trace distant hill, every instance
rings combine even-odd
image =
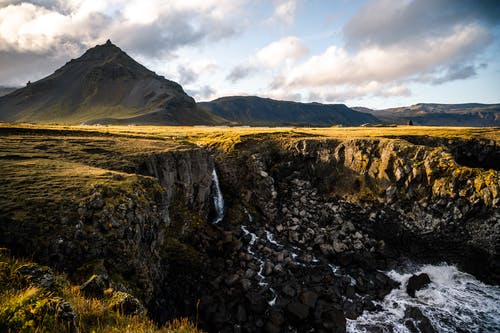
[[[370,114],[360,112],[353,110],[342,104],[301,103],[286,101],[280,101],[267,98],[263,98],[252,96],[232,96],[220,98],[209,102],[198,103],[200,108],[210,111],[213,115],[224,118],[234,123],[243,125],[262,126],[329,126],[338,124],[345,125],[359,125],[367,123],[381,123],[378,119]]]
[[[19,89],[19,87],[14,87],[0,86],[0,97],[8,94],[16,90],[17,89]]]
[[[362,107],[354,107],[357,111],[369,112],[378,118],[386,122],[400,124],[406,124],[411,120],[414,125],[458,126],[500,126],[500,104],[481,104],[477,103],[457,104],[447,104],[421,103],[411,106],[385,109],[381,110],[373,110]]]
[[[105,44],[87,50],[81,57],[70,61],[49,76],[0,98],[0,121],[51,122],[70,124],[86,123],[91,124],[128,124],[173,125],[217,124],[224,121],[206,112],[197,109],[194,99],[187,95],[180,85],[154,73],[137,62],[108,40]]]

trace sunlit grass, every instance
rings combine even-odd
[[[195,323],[186,318],[180,318],[167,323],[163,326],[159,327],[145,315],[129,316],[114,310],[109,306],[110,296],[102,299],[89,298],[82,295],[78,286],[71,286],[64,275],[56,274],[57,286],[48,290],[39,286],[29,285],[21,281],[16,273],[16,269],[23,265],[34,265],[28,261],[16,259],[6,254],[5,249],[0,249],[0,332],[73,332],[72,326],[77,327],[79,332],[100,332],[105,333],[109,332],[152,333],[197,333],[202,332]],[[57,304],[63,301],[67,301],[76,315],[74,324],[57,318]]]

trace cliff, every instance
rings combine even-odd
[[[125,297],[159,323],[182,316],[197,318],[201,327],[209,331],[231,332],[235,330],[279,332],[289,326],[298,330],[345,331],[346,319],[354,319],[364,311],[377,311],[376,304],[397,285],[383,271],[396,267],[404,257],[427,262],[447,260],[485,280],[496,284],[500,279],[498,257],[500,202],[499,140],[495,131],[462,131],[460,135],[452,129],[411,135],[400,129],[341,129],[290,131],[266,129],[211,129],[91,127],[71,128],[2,125],[1,160],[0,245],[10,249],[14,257],[29,257],[66,275],[83,292],[106,303],[115,297]],[[215,225],[213,168],[218,174],[225,205],[225,218]],[[1,258],[9,266],[10,259]]]

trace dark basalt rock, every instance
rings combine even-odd
[[[286,309],[287,310],[287,314],[290,321],[297,324],[306,319],[309,315],[309,307],[306,305],[301,303],[295,302],[290,304],[289,304]]]
[[[105,276],[99,275],[94,274],[84,283],[80,286],[80,291],[87,296],[94,297],[98,297],[96,298],[102,297],[107,286],[107,279]]]
[[[421,310],[415,307],[410,307],[405,310],[405,326],[413,333],[435,333],[436,331],[432,325],[430,321],[421,311]]]
[[[408,280],[408,284],[406,290],[408,294],[412,297],[415,297],[415,292],[426,287],[431,281],[429,277],[426,273],[422,273],[418,275],[414,275]]]

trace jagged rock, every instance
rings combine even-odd
[[[145,309],[139,300],[133,296],[127,293],[117,291],[119,292],[114,292],[109,302],[109,306],[112,310],[119,311],[125,315],[142,315],[145,313]]]
[[[333,248],[336,253],[342,253],[346,251],[347,250],[347,246],[343,243],[337,240],[334,240],[333,244]]]
[[[418,275],[414,275],[409,278],[408,283],[406,289],[407,293],[412,297],[415,297],[415,292],[426,287],[431,281],[429,277],[426,273],[422,273]]]
[[[91,297],[96,297],[98,298],[103,296],[104,292],[107,287],[107,279],[106,277],[99,274],[94,274],[84,283],[80,286],[80,291],[85,295]]]
[[[30,264],[25,264],[16,269],[15,274],[24,281],[25,281],[29,284],[35,285],[44,288],[49,289],[54,286],[55,281],[55,277],[53,272],[50,268],[33,263],[28,263]]]
[[[272,262],[270,261],[266,261],[264,265],[264,270],[263,272],[265,276],[269,275],[273,272],[274,266]]]
[[[421,312],[421,310],[415,307],[408,307],[405,311],[405,326],[413,333],[435,333],[436,331],[433,326],[429,319]]]

